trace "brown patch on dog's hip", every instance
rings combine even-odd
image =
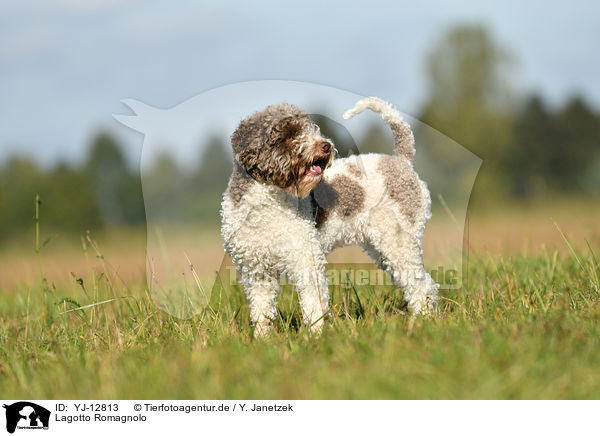
[[[420,193],[421,192],[419,180],[410,163],[400,157],[392,156],[382,156],[379,161],[379,170],[383,174],[387,191],[390,197],[399,204],[402,211],[413,224],[416,218],[417,211],[421,209],[423,205]]]

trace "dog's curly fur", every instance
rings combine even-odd
[[[382,268],[389,272],[396,285],[402,290],[412,313],[429,313],[436,307],[438,286],[423,268],[421,242],[426,222],[430,217],[430,196],[425,183],[419,179],[411,164],[415,151],[412,131],[390,104],[373,97],[360,100],[343,118],[349,118],[366,109],[378,112],[391,127],[396,142],[394,155],[368,154],[334,160],[333,142],[321,135],[319,129],[301,109],[285,103],[271,106],[242,120],[231,139],[234,161],[234,170],[222,202],[222,232],[225,248],[238,268],[249,301],[256,337],[266,334],[276,316],[276,298],[278,291],[278,277],[283,273],[294,283],[299,294],[304,320],[315,331],[320,331],[329,306],[328,284],[325,275],[326,255],[337,246],[360,244]]]

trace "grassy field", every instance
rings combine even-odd
[[[247,304],[240,288],[213,293],[210,305],[195,317],[183,321],[157,309],[140,273],[137,279],[124,279],[108,254],[99,259],[93,247],[64,259],[64,276],[48,279],[44,269],[48,257],[41,257],[41,272],[36,269],[28,279],[5,281],[0,288],[0,385],[3,398],[126,398],[184,398],[387,399],[489,399],[600,398],[600,251],[594,241],[588,246],[585,235],[577,235],[572,248],[557,229],[553,230],[562,249],[541,248],[500,253],[473,247],[469,253],[467,273],[461,289],[442,292],[439,315],[429,319],[407,317],[401,296],[394,288],[371,286],[339,286],[332,288],[332,310],[329,325],[320,337],[313,337],[301,324],[296,294],[288,290],[282,294],[277,332],[266,340],[253,341]],[[69,261],[89,266],[87,270],[69,267]]]

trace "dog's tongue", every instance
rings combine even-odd
[[[322,171],[321,167],[317,165],[312,165],[311,170],[318,174],[320,174]]]

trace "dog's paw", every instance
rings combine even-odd
[[[425,315],[437,315],[438,313],[438,309],[437,298],[426,297],[425,307],[423,313]]]
[[[318,336],[322,333],[324,325],[325,324],[323,319],[322,318],[317,321],[311,324],[310,325],[310,329],[311,333]]]
[[[432,317],[437,315],[438,313],[437,298],[433,298],[427,295],[423,300],[415,301],[409,303],[409,310],[412,316]]]
[[[268,336],[272,333],[274,329],[272,321],[268,319],[264,319],[256,323],[254,327],[254,338],[257,339],[264,338]]]

